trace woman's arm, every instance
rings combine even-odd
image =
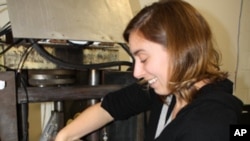
[[[75,119],[69,124],[66,126],[58,133],[56,138],[55,141],[73,141],[82,137],[95,130],[100,128],[113,120],[113,118],[106,110],[102,108],[100,103],[98,103],[94,105],[89,107],[85,110]]]

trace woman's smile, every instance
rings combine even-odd
[[[157,78],[153,78],[153,79],[148,80],[148,84],[151,85],[157,81]]]

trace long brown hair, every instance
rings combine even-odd
[[[125,40],[129,43],[129,35],[134,31],[139,31],[146,39],[156,43],[158,43],[166,47],[171,57],[171,68],[169,68],[171,73],[170,80],[168,86],[172,93],[178,95],[188,102],[192,101],[197,90],[193,85],[197,82],[205,79],[211,82],[224,79],[227,77],[227,73],[220,71],[220,53],[214,48],[211,30],[207,22],[204,18],[196,9],[186,2],[179,0],[169,0],[167,1],[162,1],[154,3],[151,5],[142,9],[130,22],[125,30],[123,35]]]

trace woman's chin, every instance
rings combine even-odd
[[[165,96],[168,95],[168,92],[165,90],[158,89],[154,89],[155,93],[161,96]]]

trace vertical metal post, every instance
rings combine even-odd
[[[96,86],[100,84],[100,71],[95,69],[90,69],[89,72],[89,83],[87,83],[91,86]],[[94,132],[90,134],[86,137],[88,141],[100,141],[100,133],[101,132],[98,131]],[[98,99],[91,99],[87,101],[87,104],[90,106],[95,104],[101,100]]]
[[[23,134],[19,134],[19,138],[23,139],[21,140],[24,141],[29,141],[29,129],[28,125],[29,127],[28,118],[29,114],[28,111],[29,107],[28,103],[21,103],[20,106],[20,111],[19,115],[21,119],[19,122],[20,122],[19,127],[20,125],[19,130],[22,130],[19,132]]]

